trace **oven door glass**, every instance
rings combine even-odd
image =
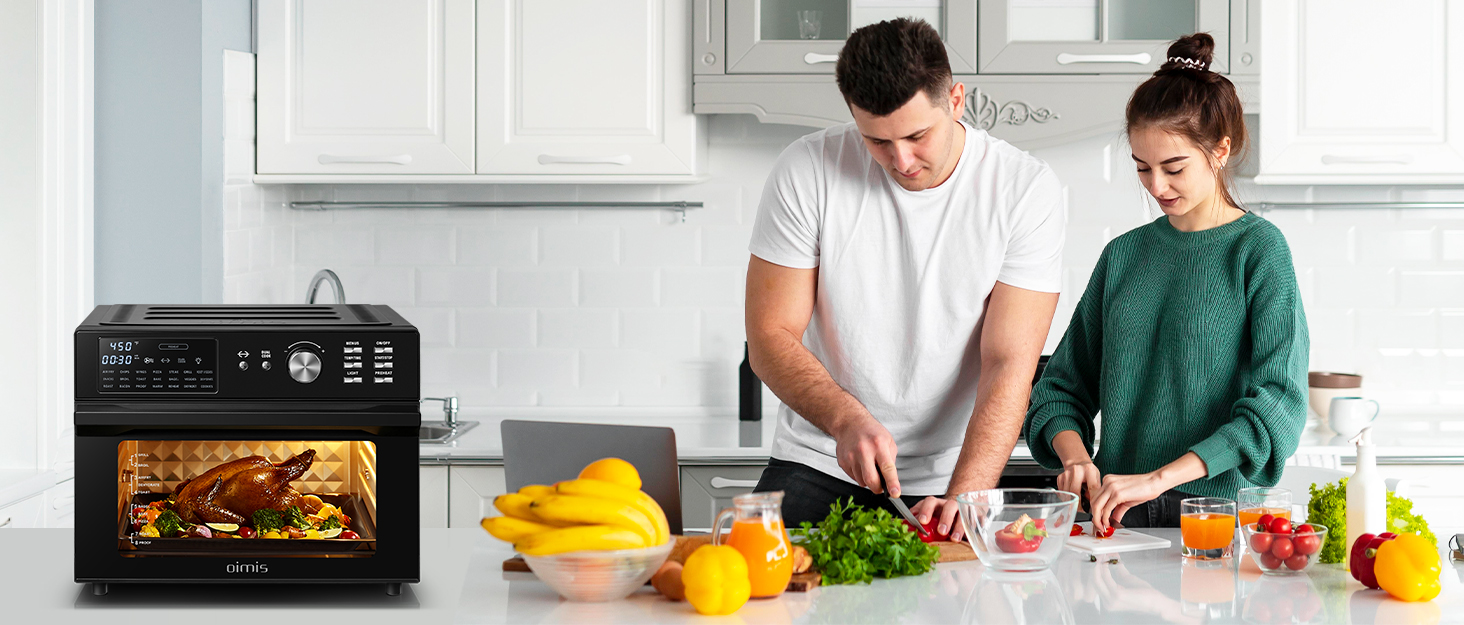
[[[377,534],[376,444],[361,440],[310,441],[306,440],[124,440],[117,445],[117,543],[120,554],[127,557],[253,555],[313,557],[369,557],[375,555]]]

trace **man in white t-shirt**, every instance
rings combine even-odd
[[[835,500],[849,497],[866,506],[890,506],[883,491],[903,497],[923,524],[937,518],[937,530],[960,538],[954,495],[996,486],[1022,425],[1036,365],[1058,300],[1065,217],[1062,186],[1046,163],[961,122],[965,86],[953,80],[942,41],[924,21],[900,19],[867,26],[851,34],[839,57],[835,77],[856,122],[801,137],[782,153],[764,189],[750,247],[746,305],[751,365],[781,401],[771,461],[756,490],[784,490],[783,511],[787,524],[822,520]]]

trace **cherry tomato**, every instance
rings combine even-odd
[[[1295,552],[1293,541],[1289,537],[1283,536],[1276,536],[1273,541],[1269,552],[1277,558],[1283,560],[1292,556]]]
[[[348,540],[359,539],[360,537],[357,533],[347,530],[342,532],[338,536],[339,538]]]
[[[926,523],[922,526],[926,533],[921,534],[919,529],[915,526],[907,521],[905,523],[910,530],[918,535],[922,541],[928,543],[949,540],[949,533],[941,534],[937,532],[938,519],[932,517],[930,521]]]
[[[1260,531],[1270,531],[1270,524],[1277,518],[1270,514],[1263,514],[1257,521],[1258,525],[1262,528]]]
[[[135,516],[140,516],[146,513],[148,507],[138,506],[132,509],[132,514]]]
[[[1269,526],[1271,533],[1288,534],[1292,532],[1292,524],[1288,519],[1281,517],[1273,520]]]
[[[1262,568],[1266,570],[1273,570],[1283,566],[1283,560],[1268,552],[1260,554],[1259,558],[1259,562]]]
[[[1297,571],[1303,570],[1308,564],[1310,559],[1309,556],[1298,553],[1289,557],[1284,560],[1286,567],[1292,570]]]
[[[1309,524],[1300,524],[1302,525],[1295,526],[1293,530],[1295,534],[1309,534],[1315,532],[1315,528]]]
[[[1083,530],[1079,524],[1073,524],[1070,531],[1070,536],[1078,536],[1082,534]]]
[[[1293,540],[1295,552],[1302,555],[1310,555],[1316,553],[1320,547],[1320,538],[1314,533],[1309,533],[1305,534],[1299,533]]]
[[[1250,546],[1253,552],[1260,554],[1266,554],[1271,548],[1274,536],[1267,533],[1256,533],[1251,536],[1250,541]]]
[[[1115,532],[1115,528],[1110,525],[1104,531],[1101,536],[1103,538],[1108,538],[1112,536]]]
[[[257,534],[253,528],[247,527],[240,527],[237,533],[241,538],[249,539],[250,538],[255,538]]]

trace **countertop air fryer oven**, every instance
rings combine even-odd
[[[419,580],[418,461],[419,336],[417,330],[388,307],[360,305],[260,306],[169,306],[111,305],[97,307],[75,331],[76,520],[75,525],[75,580],[104,595],[110,583],[385,583],[390,595]]]

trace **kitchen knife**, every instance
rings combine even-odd
[[[890,495],[882,471],[879,471],[880,483],[883,492],[905,521],[914,527],[920,536],[925,536],[929,534],[923,526],[916,518],[900,497]]]

